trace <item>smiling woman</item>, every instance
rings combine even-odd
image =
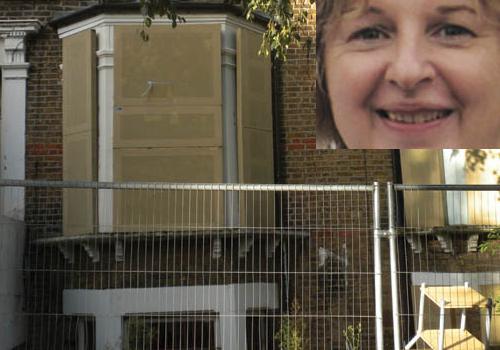
[[[498,0],[317,0],[317,52],[318,58],[317,103],[317,148],[500,148],[500,5]]]

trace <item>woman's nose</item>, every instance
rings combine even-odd
[[[426,82],[432,82],[435,77],[435,70],[429,58],[429,48],[425,48],[425,43],[423,43],[417,38],[411,37],[401,38],[395,42],[385,74],[385,79],[391,84],[407,92],[414,90]]]

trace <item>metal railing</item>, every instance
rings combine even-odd
[[[444,349],[461,344],[462,348],[488,348],[500,345],[500,313],[496,312],[491,302],[500,295],[500,259],[492,245],[500,235],[500,185],[388,185],[389,225],[388,237],[390,242],[392,305],[394,336],[394,349],[423,349],[431,346],[436,349]]]
[[[305,349],[345,349],[345,331],[359,332],[362,349],[383,349],[382,311],[380,237],[380,221],[379,185],[266,185],[65,182],[0,180],[4,227],[14,228],[14,222],[23,224],[15,228],[26,235],[23,264],[13,262],[5,269],[24,277],[24,288],[13,284],[4,300],[24,299],[22,312],[27,330],[24,334],[27,349],[161,349],[165,348],[242,349],[277,349],[297,333]],[[2,229],[2,249],[12,247],[12,236]]]
[[[3,304],[16,304],[15,310],[0,310],[1,324],[17,325],[9,339],[23,340],[27,349],[161,349],[165,348],[242,349],[277,349],[296,335],[306,349],[345,349],[347,340],[359,340],[359,349],[423,349],[429,346],[428,330],[438,330],[437,348],[444,348],[463,334],[493,348],[498,344],[500,317],[493,303],[500,293],[500,254],[492,256],[500,226],[500,186],[494,185],[331,185],[265,185],[66,182],[0,180],[1,215],[0,248],[2,255],[2,280],[8,280],[1,295]],[[441,302],[454,303],[453,296],[432,298],[438,290],[442,292],[463,290],[466,295],[482,295],[487,301],[466,309],[461,303],[456,312]],[[445,336],[450,329],[460,330],[453,336]],[[392,320],[381,317],[392,312]]]

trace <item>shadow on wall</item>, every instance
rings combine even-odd
[[[4,216],[0,216],[0,317],[0,344],[7,349],[13,348],[25,342],[26,338],[26,322],[25,318],[22,314],[23,296],[23,281],[22,274],[24,250],[24,223]]]

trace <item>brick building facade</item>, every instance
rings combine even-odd
[[[101,289],[207,285],[245,283],[276,283],[289,302],[281,305],[285,314],[292,299],[296,299],[302,307],[301,314],[315,316],[306,324],[305,339],[308,349],[342,348],[344,344],[342,332],[350,321],[356,322],[358,314],[373,315],[372,304],[365,305],[372,289],[372,238],[370,213],[371,205],[370,198],[358,193],[345,192],[342,199],[330,193],[327,202],[321,196],[301,194],[285,200],[288,212],[283,222],[275,222],[276,226],[309,228],[306,242],[298,235],[289,241],[286,250],[292,253],[282,255],[262,256],[268,244],[265,240],[251,241],[246,262],[238,259],[246,240],[233,236],[222,241],[222,258],[213,259],[215,240],[209,236],[171,241],[166,236],[146,237],[138,235],[125,242],[125,252],[117,258],[115,242],[111,237],[102,245],[97,264],[92,262],[90,252],[96,244],[90,236],[72,257],[64,255],[65,245],[47,243],[30,246],[26,259],[28,267],[26,312],[31,315],[28,348],[43,348],[76,348],[75,332],[81,323],[81,318],[63,315],[61,296],[63,289]],[[370,184],[374,182],[401,181],[398,174],[398,159],[391,150],[315,150],[316,107],[315,102],[315,14],[313,8],[303,34],[304,47],[292,47],[289,51],[287,61],[273,66],[273,97],[275,165],[276,183],[291,184]],[[0,21],[28,19],[40,21],[39,33],[30,34],[26,41],[26,60],[30,65],[26,88],[25,179],[59,180],[63,179],[63,158],[62,41],[48,22],[63,12],[74,11],[95,5],[97,1],[14,1],[0,1]],[[51,189],[38,191],[28,190],[26,198],[26,221],[32,235],[55,236],[62,234],[62,190]],[[351,272],[364,273],[368,278],[344,278],[349,275],[340,264],[332,271],[318,269],[322,266],[318,252],[323,249],[339,257],[348,256]],[[391,344],[391,317],[388,306],[384,311],[386,344]],[[293,259],[292,269],[296,274],[284,283],[282,267],[287,259]],[[374,348],[374,334],[368,332],[363,342],[367,348]],[[446,269],[447,255],[439,254],[440,268]],[[388,253],[384,251],[383,270],[389,271]],[[329,317],[346,314],[353,315],[352,320]],[[390,291],[387,278],[384,298],[389,301]],[[323,227],[311,228],[318,219],[322,220]],[[249,340],[252,348],[259,349],[259,344]],[[367,322],[362,326],[369,331],[373,325]],[[383,222],[387,224],[387,212],[383,210]],[[385,193],[380,207],[386,208]],[[472,258],[468,255],[463,260],[470,262]],[[166,272],[176,269],[169,277]],[[70,258],[78,263],[70,265]],[[189,271],[203,272],[196,275]],[[330,274],[339,278],[327,278]]]
[[[375,181],[384,182],[393,180],[393,154],[389,151],[349,150],[335,151],[316,151],[315,146],[315,18],[313,9],[303,36],[304,47],[291,47],[286,62],[275,65],[273,73],[275,132],[275,176],[278,183],[335,184],[369,184]],[[40,21],[40,31],[26,38],[26,60],[29,64],[26,93],[25,179],[59,180],[63,179],[62,90],[62,41],[48,22],[62,13],[74,11],[95,5],[98,1],[0,1],[0,21],[28,19]],[[124,279],[116,279],[109,269],[121,272],[126,268],[119,263],[110,265],[104,262],[114,260],[103,251],[98,269],[87,260],[83,251],[73,257],[84,264],[70,266],[55,245],[48,246],[44,249],[30,248],[27,260],[36,271],[41,269],[42,273],[33,272],[28,274],[26,311],[32,315],[28,330],[30,347],[37,345],[48,348],[54,345],[70,348],[77,346],[71,334],[78,325],[78,320],[65,316],[53,316],[62,313],[60,297],[63,288],[116,288],[125,286],[172,285],[212,284],[222,279],[226,283],[246,281],[256,282],[253,273],[262,269],[267,273],[272,272],[271,265],[280,266],[280,257],[275,260],[264,259],[257,267],[224,266],[220,260],[211,266],[212,273],[206,281],[191,280],[193,276],[181,281],[163,281],[147,274],[131,274]],[[306,314],[343,313],[332,302],[343,299],[344,303],[360,301],[345,291],[346,282],[324,281],[324,273],[320,272],[304,278],[292,279],[293,293]],[[35,234],[52,235],[60,230],[62,211],[61,191],[56,189],[41,191],[26,190],[26,222]],[[310,349],[343,344],[341,332],[346,325],[323,316],[307,325],[305,339]],[[298,256],[287,256],[294,260],[308,262],[304,266],[295,268],[306,273],[312,272],[317,263],[317,249],[325,247],[340,255],[337,232],[320,230],[312,233],[310,242],[301,246],[303,250]],[[359,252],[370,249],[371,234],[368,229],[343,236],[344,250]],[[369,269],[371,256],[367,254],[353,270]],[[366,294],[371,287],[371,281],[365,280],[357,287]],[[148,267],[132,263],[128,269],[140,271],[144,269],[155,270],[154,266]],[[215,273],[224,269],[239,270],[240,274]],[[146,247],[149,243],[136,241],[133,245]],[[124,254],[128,264],[135,260]],[[288,249],[298,251],[294,242]],[[183,255],[183,247],[177,249],[177,254]],[[230,247],[239,244],[228,240]],[[373,342],[373,338],[369,337],[364,341]],[[46,290],[47,285],[52,285],[50,291]],[[320,286],[328,286],[327,291]]]
[[[279,67],[279,74],[275,80],[278,106],[280,158],[280,183],[369,183],[375,180],[383,182],[392,180],[392,157],[390,151],[378,151],[354,150],[337,152],[315,151],[315,68],[315,15],[312,9],[310,18],[303,34],[304,46],[290,48],[286,62]],[[27,60],[30,64],[30,71],[27,83],[26,156],[26,179],[58,180],[62,179],[62,86],[61,79],[62,49],[61,42],[54,29],[49,26],[48,22],[62,13],[84,8],[95,4],[99,1],[0,1],[0,17],[2,21],[30,19],[37,19],[43,24],[40,32],[27,38]],[[311,40],[310,44],[304,43]]]

